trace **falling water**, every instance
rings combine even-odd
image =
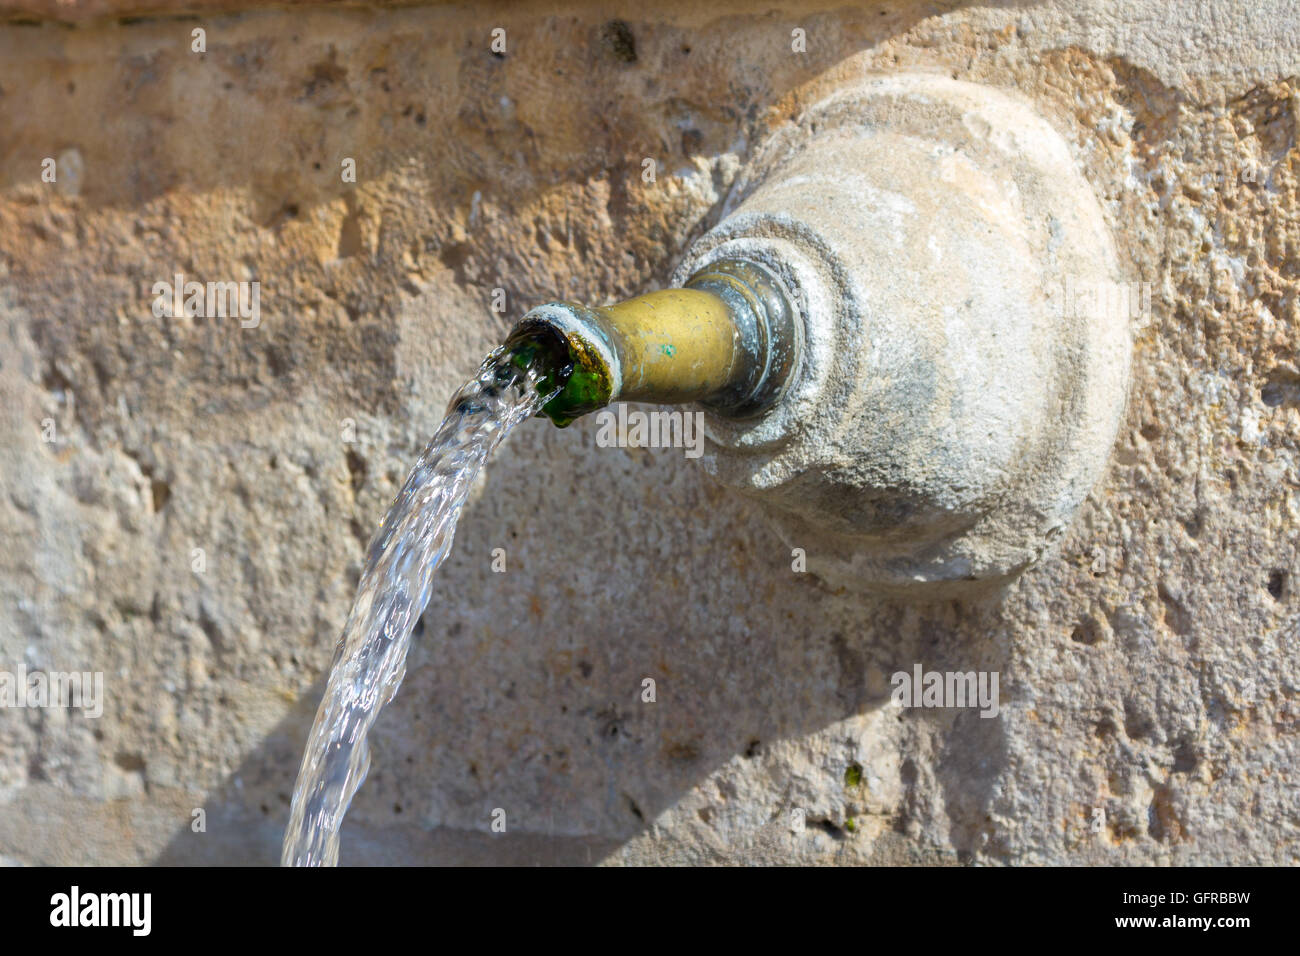
[[[393,698],[402,680],[413,626],[429,602],[432,576],[451,548],[455,527],[471,486],[490,454],[518,424],[536,412],[554,392],[553,382],[533,359],[502,347],[486,358],[476,377],[454,395],[442,424],[416,464],[370,544],[358,594],[338,644],[328,682],[299,771],[282,852],[282,865],[329,866],[337,864],[340,822],[368,770],[369,758],[366,736],[380,709]]]

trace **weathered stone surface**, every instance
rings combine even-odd
[[[379,721],[372,771],[344,827],[343,861],[544,862],[1296,862],[1298,500],[1297,15],[1293,3],[1169,2],[972,8],[951,4],[655,10],[545,9],[291,10],[75,26],[6,24],[0,38],[0,668],[104,671],[106,710],[98,721],[61,710],[0,710],[0,856],[25,863],[274,861],[300,754],[369,535],[454,389],[527,306],[559,295],[605,301],[662,284],[689,240],[709,227],[742,161],[770,128],[863,70],[928,70],[1018,91],[1060,131],[1101,200],[1129,273],[1152,286],[1152,316],[1137,335],[1129,409],[1106,476],[1051,556],[994,599],[936,605],[865,596],[818,580],[815,539],[803,575],[755,506],[714,484],[678,451],[596,448],[591,420],[561,432],[539,421],[512,437],[465,517],[396,701]],[[924,669],[999,672],[1000,716],[892,706],[890,674]],[[179,273],[199,281],[260,281],[261,321],[154,318],[152,285]],[[494,807],[507,810],[508,833],[488,832]],[[207,53],[189,51],[194,26],[207,29]],[[508,31],[503,57],[488,49],[495,26]],[[506,549],[507,573],[490,573],[492,548]],[[509,312],[491,312],[492,289],[505,289]],[[343,159],[356,159],[357,183],[341,182]],[[657,702],[641,703],[643,678],[656,680]],[[794,28],[806,30],[807,53],[790,51]],[[207,810],[207,833],[190,831],[196,807]],[[56,160],[57,183],[41,181],[44,158]]]
[[[719,448],[706,464],[710,474],[767,504],[793,546],[816,539],[818,576],[853,589],[926,589],[928,596],[1007,582],[1050,548],[1106,469],[1126,403],[1131,334],[1142,303],[1123,274],[1100,205],[1059,134],[1025,102],[986,86],[917,71],[873,74],[814,105],[770,136],[741,172],[717,226],[692,245],[673,276],[681,283],[708,261],[736,256],[768,264],[802,302],[802,361],[779,406],[761,417],[709,422]]]

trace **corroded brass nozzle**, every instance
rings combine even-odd
[[[531,345],[551,352],[554,364],[572,368],[562,389],[542,410],[562,427],[580,416],[619,400],[667,404],[702,402],[719,414],[742,418],[761,413],[779,397],[796,364],[799,342],[797,314],[780,282],[764,268],[750,261],[731,259],[714,262],[693,275],[683,288],[658,291],[600,308],[562,302],[542,305],[528,312],[508,337],[507,346]]]

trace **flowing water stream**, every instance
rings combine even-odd
[[[393,698],[402,680],[413,627],[429,602],[432,576],[452,547],[455,527],[473,483],[491,453],[517,425],[535,413],[556,392],[555,381],[534,354],[501,347],[485,360],[475,377],[452,397],[445,419],[412,470],[370,544],[356,599],[338,644],[327,686],[313,725],[292,798],[291,814],[282,849],[282,865],[329,866],[337,864],[340,823],[369,766],[366,737],[381,708]]]

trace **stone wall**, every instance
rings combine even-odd
[[[794,4],[543,4],[270,10],[5,0],[0,52],[0,670],[103,672],[103,716],[59,709],[0,708],[0,858],[19,863],[274,863],[300,754],[370,535],[453,391],[529,305],[558,297],[604,302],[663,284],[687,244],[711,224],[739,167],[766,131],[864,71],[927,70],[1019,92],[1063,134],[1104,207],[1132,280],[1150,285],[1151,311],[1137,324],[1129,411],[1106,476],[1050,557],[988,599],[936,602],[883,597],[818,578],[815,540],[802,573],[757,506],[718,487],[680,450],[598,448],[595,422],[525,425],[492,464],[436,585],[400,694],[377,724],[372,769],[344,825],[343,862],[1300,863],[1297,539],[1300,534],[1300,326],[1297,206],[1300,12],[1292,1]],[[891,701],[891,675],[923,670],[997,672],[1001,711],[901,708]],[[154,283],[185,279],[260,283],[258,320],[155,317]],[[493,809],[506,810],[507,832],[490,832]]]

